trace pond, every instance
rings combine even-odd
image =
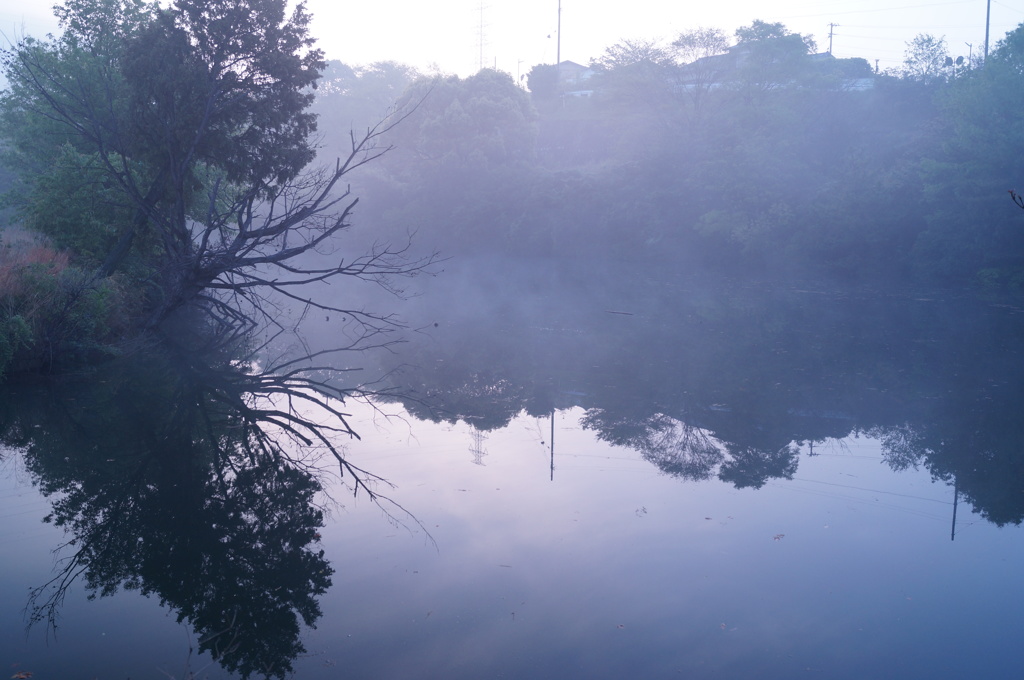
[[[234,467],[226,476],[184,440],[150,437],[174,394],[159,379],[94,376],[41,393],[9,386],[4,407],[2,604],[5,669],[37,677],[224,677],[269,669],[300,678],[498,678],[745,677],[904,678],[1014,677],[1021,665],[1024,486],[1024,356],[1024,314],[1015,301],[943,291],[875,291],[710,281],[675,273],[634,273],[486,264],[454,267],[401,310],[415,330],[403,344],[357,357],[380,390],[376,400],[347,404],[358,439],[344,443],[347,460],[378,477],[379,502],[357,495],[323,463],[307,468]],[[48,581],[77,575],[63,590],[40,590]]]

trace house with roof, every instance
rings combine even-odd
[[[801,36],[793,35],[756,43],[740,43],[731,47],[725,53],[703,57],[681,67],[680,85],[686,90],[711,90],[744,80],[757,80],[760,88],[769,89],[794,84],[799,76],[812,75],[836,78],[842,90],[870,90],[874,84],[873,72],[865,59],[838,59],[828,52],[805,54],[801,53],[802,46],[795,43]]]
[[[558,71],[560,91],[566,96],[583,97],[590,97],[593,93],[593,89],[587,87],[587,83],[595,73],[593,69],[568,60],[564,60],[557,65]]]

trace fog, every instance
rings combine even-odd
[[[318,102],[322,160],[346,148],[347,134],[386,119],[388,152],[354,180],[360,202],[345,247],[357,252],[381,241],[408,245],[410,257],[438,256],[428,269],[398,284],[398,295],[362,282],[358,291],[332,290],[396,321],[384,350],[358,358],[367,383],[420,418],[495,431],[523,413],[537,416],[574,405],[585,410],[584,425],[608,441],[635,447],[664,472],[695,480],[714,476],[744,488],[794,474],[793,443],[868,434],[885,438],[894,461],[922,460],[919,445],[979,399],[1014,404],[1005,376],[1017,372],[1017,351],[1004,343],[1017,303],[1024,272],[1024,215],[1005,192],[1024,172],[1019,128],[1008,124],[1021,105],[1021,27],[997,44],[988,63],[947,63],[944,41],[923,35],[910,47],[902,67],[880,73],[863,59],[833,57],[783,26],[758,23],[738,29],[735,42],[719,31],[681,34],[673,50],[642,40],[615,44],[590,65],[536,66],[522,88],[506,73],[485,69],[470,77],[427,77],[393,62],[353,68],[334,62]],[[334,320],[311,318],[301,331],[312,346],[327,346],[338,338]],[[962,441],[969,429],[995,427],[971,421],[952,426],[945,439]],[[1017,522],[1017,508],[982,511]],[[701,445],[707,435],[724,444],[724,455]],[[983,418],[999,420],[1002,407],[991,407]],[[960,391],[966,401],[956,406],[947,395]]]
[[[198,100],[137,67],[133,105],[151,113],[149,134],[121,151],[125,168],[139,157],[152,164],[152,195],[163,193],[167,158],[182,153],[172,200],[126,204],[111,175],[36,146],[33,126],[9,138],[42,169],[0,175],[4,187],[23,181],[21,204],[0,217],[48,229],[64,260],[17,262],[17,272],[56,301],[57,315],[8,281],[9,297],[38,318],[37,364],[19,357],[29,324],[5,323],[11,382],[0,395],[0,456],[42,492],[19,490],[66,536],[53,579],[33,582],[54,558],[21,535],[2,594],[33,622],[54,627],[68,600],[77,637],[111,629],[110,652],[51,651],[36,634],[23,655],[40,677],[97,662],[149,669],[174,642],[166,627],[176,617],[189,650],[243,676],[336,677],[335,655],[352,675],[405,678],[410,667],[445,668],[452,677],[659,677],[674,668],[697,677],[793,677],[814,665],[840,677],[932,677],[953,662],[992,677],[1016,658],[1020,580],[1007,565],[1019,564],[1024,391],[1024,202],[1009,190],[1024,177],[1024,24],[996,43],[988,61],[962,60],[942,38],[920,35],[897,65],[884,69],[859,56],[834,56],[797,26],[758,22],[731,30],[700,29],[609,44],[590,62],[534,65],[521,79],[492,68],[468,76],[425,74],[419,64],[329,62],[316,89],[316,162],[300,133],[281,146],[274,87],[212,128],[166,125]],[[137,590],[136,611],[99,618],[83,596],[124,595]],[[879,497],[942,505],[922,524],[880,509]],[[114,238],[133,253],[107,290],[94,285]],[[222,179],[191,154],[216,134],[233,153],[210,157],[227,168]],[[993,621],[965,652],[949,611],[964,619]],[[291,90],[292,114],[302,112],[316,68]],[[235,150],[232,132],[258,119],[271,121]],[[155,215],[188,235],[180,242],[149,230]],[[132,107],[109,130],[136,129]],[[73,256],[81,278],[58,278]],[[764,650],[786,659],[765,673]],[[784,496],[796,489],[814,499],[796,504]],[[910,617],[911,593],[929,605]],[[986,572],[964,591],[963,573]],[[903,673],[915,652],[926,661]]]
[[[1020,126],[1007,125],[1023,104],[1020,83],[1021,27],[996,44],[988,64],[946,65],[950,47],[941,39],[923,35],[909,48],[903,66],[878,73],[864,58],[835,58],[783,25],[756,22],[731,34],[705,29],[683,32],[671,48],[647,40],[611,44],[591,65],[536,66],[520,86],[507,73],[486,69],[468,78],[424,75],[395,61],[355,67],[332,61],[318,90],[320,162],[329,164],[351,145],[351,137],[383,122],[385,155],[353,176],[352,191],[360,199],[349,232],[330,257],[359,254],[382,242],[406,248],[409,257],[440,257],[422,277],[398,282],[407,301],[362,290],[352,298],[373,309],[392,309],[414,329],[451,314],[486,322],[497,317],[531,319],[540,305],[570,313],[576,304],[568,290],[616,290],[616,282],[639,276],[649,279],[651,293],[676,276],[829,288],[847,286],[876,292],[938,286],[997,292],[1019,290],[1024,263],[1023,214],[1005,194],[1023,175]],[[653,297],[632,287],[638,296],[625,306],[647,310]]]

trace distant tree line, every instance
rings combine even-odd
[[[923,34],[910,43],[904,65],[878,74],[864,59],[836,59],[782,25],[758,21],[736,31],[734,41],[717,29],[693,29],[668,44],[624,40],[582,70],[540,64],[527,75],[528,93],[504,73],[486,69],[470,77],[426,77],[403,71],[410,84],[398,104],[417,110],[386,139],[393,146],[368,181],[362,218],[377,234],[411,230],[447,254],[506,252],[535,256],[582,257],[713,267],[727,271],[827,276],[856,281],[912,280],[1018,288],[1024,285],[1024,223],[1005,193],[1024,179],[1024,68],[1024,25],[998,43],[986,62],[952,59],[944,40]],[[316,104],[322,115],[356,105],[344,92],[325,91]],[[327,141],[344,128],[324,129]]]
[[[539,65],[527,75],[528,92],[505,73],[485,69],[470,77],[426,76],[393,61],[356,67],[324,60],[307,33],[308,16],[300,6],[290,18],[277,0],[251,0],[238,8],[217,2],[209,11],[184,0],[162,10],[132,2],[88,1],[57,7],[64,34],[47,42],[28,38],[2,54],[9,87],[2,95],[5,221],[44,238],[28,249],[5,249],[0,267],[0,365],[39,366],[56,357],[100,355],[119,337],[187,318],[224,337],[242,338],[253,328],[280,323],[270,299],[280,298],[338,313],[351,312],[301,288],[334,276],[377,277],[416,270],[379,245],[417,232],[420,243],[448,254],[489,253],[634,262],[746,272],[826,276],[856,281],[928,280],[1019,289],[1024,283],[1024,224],[1005,193],[1024,178],[1024,25],[1001,40],[985,61],[952,59],[942,38],[917,36],[902,67],[878,74],[862,59],[835,59],[783,25],[756,21],[728,36],[718,29],[690,29],[668,44],[624,40],[585,67]],[[355,181],[365,259],[331,256],[355,206],[348,182]],[[223,31],[248,25],[253,41],[234,44]],[[316,154],[324,164],[318,175],[306,168]]]

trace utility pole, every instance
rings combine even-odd
[[[840,25],[833,23],[828,23],[829,29],[829,43],[828,54],[832,55],[833,38],[834,32],[834,28]]]
[[[956,520],[958,499],[958,478],[954,475],[954,497],[951,532],[951,541],[955,541]]]
[[[558,89],[562,108],[565,109],[566,105],[566,98],[562,89],[561,66],[560,50],[561,40],[561,0],[559,0],[558,5],[557,30],[556,41],[556,70],[558,85]],[[553,451],[552,453],[552,467],[553,465]],[[553,466],[552,468],[552,481],[553,479]],[[553,414],[552,416],[552,424],[553,422]]]
[[[560,56],[561,26],[561,15],[562,9],[561,4],[561,0],[559,0],[558,5],[557,30],[556,35],[556,65],[558,68],[560,75],[560,65],[561,61]],[[987,45],[987,37],[986,39],[986,47]]]
[[[555,409],[552,405],[551,416],[550,452],[550,481],[553,481],[553,475],[555,467],[554,462],[554,447],[555,425],[554,416],[555,418]]]
[[[991,0],[987,0],[986,24],[984,50],[984,59],[987,64],[989,48],[990,21],[991,9]]]

